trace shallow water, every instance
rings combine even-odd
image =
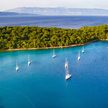
[[[81,51],[82,47],[77,47],[61,49],[56,49],[55,51],[57,55],[56,59],[52,59],[52,50],[40,50],[26,51],[4,52],[0,52],[0,108],[108,108],[108,47],[108,42],[96,42],[85,46],[85,52],[83,55],[81,52],[81,60],[78,62],[77,60],[78,52]],[[65,81],[65,73],[64,64],[66,56],[68,58],[69,64],[69,69],[72,76],[71,80]],[[29,68],[27,65],[27,62],[28,54],[32,60],[32,63]],[[16,62],[16,60],[19,65],[20,69],[17,73],[15,69]]]

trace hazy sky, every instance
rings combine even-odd
[[[0,10],[13,9],[11,8],[22,7],[65,7],[80,8],[107,8],[108,10],[108,0],[0,0]]]

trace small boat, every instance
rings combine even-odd
[[[84,46],[82,49],[82,53],[86,52],[85,51]]]
[[[71,74],[69,72],[68,65],[68,61],[66,59],[65,66],[66,71],[65,80],[69,80],[71,78]]]
[[[53,53],[52,58],[56,58],[55,50],[53,50]]]
[[[71,78],[71,74],[66,74],[65,79],[65,80],[69,80]]]
[[[81,57],[80,56],[80,52],[79,52],[78,56],[77,60],[78,58],[78,62],[79,61]]]
[[[16,71],[19,71],[19,67],[17,63],[16,64]]]
[[[28,58],[28,65],[29,67],[32,62],[30,59],[29,55]]]

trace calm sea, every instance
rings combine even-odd
[[[108,108],[108,42],[96,42],[89,45],[85,46],[85,52],[83,55],[81,52],[81,59],[78,63],[77,58],[78,54],[82,49],[82,47],[77,47],[61,49],[56,49],[55,51],[57,55],[57,56],[54,60],[52,57],[52,49],[48,50],[40,50],[26,51],[4,52],[0,52],[0,108]],[[69,65],[69,69],[72,76],[71,80],[66,81],[65,78],[65,72],[64,65],[66,56],[68,59]],[[32,60],[32,63],[29,68],[27,65],[27,62],[28,54]],[[16,60],[20,68],[19,72],[16,72],[15,68],[16,62]]]
[[[29,17],[25,16],[26,17],[22,16],[24,17],[20,16],[19,17],[15,16],[17,17],[0,17],[0,26],[39,26],[50,27],[54,26],[52,27],[68,28],[78,28],[84,26],[91,26],[103,24],[108,24],[108,17],[96,16],[30,16],[32,17],[28,16]]]

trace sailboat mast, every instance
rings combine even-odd
[[[65,64],[65,68],[66,72],[65,79],[67,80],[71,78],[71,74],[69,72],[69,68],[67,59],[66,58]]]
[[[53,55],[55,55],[55,50],[53,50]]]
[[[68,64],[68,62],[66,58],[65,64],[65,68],[67,75],[69,73]]]

